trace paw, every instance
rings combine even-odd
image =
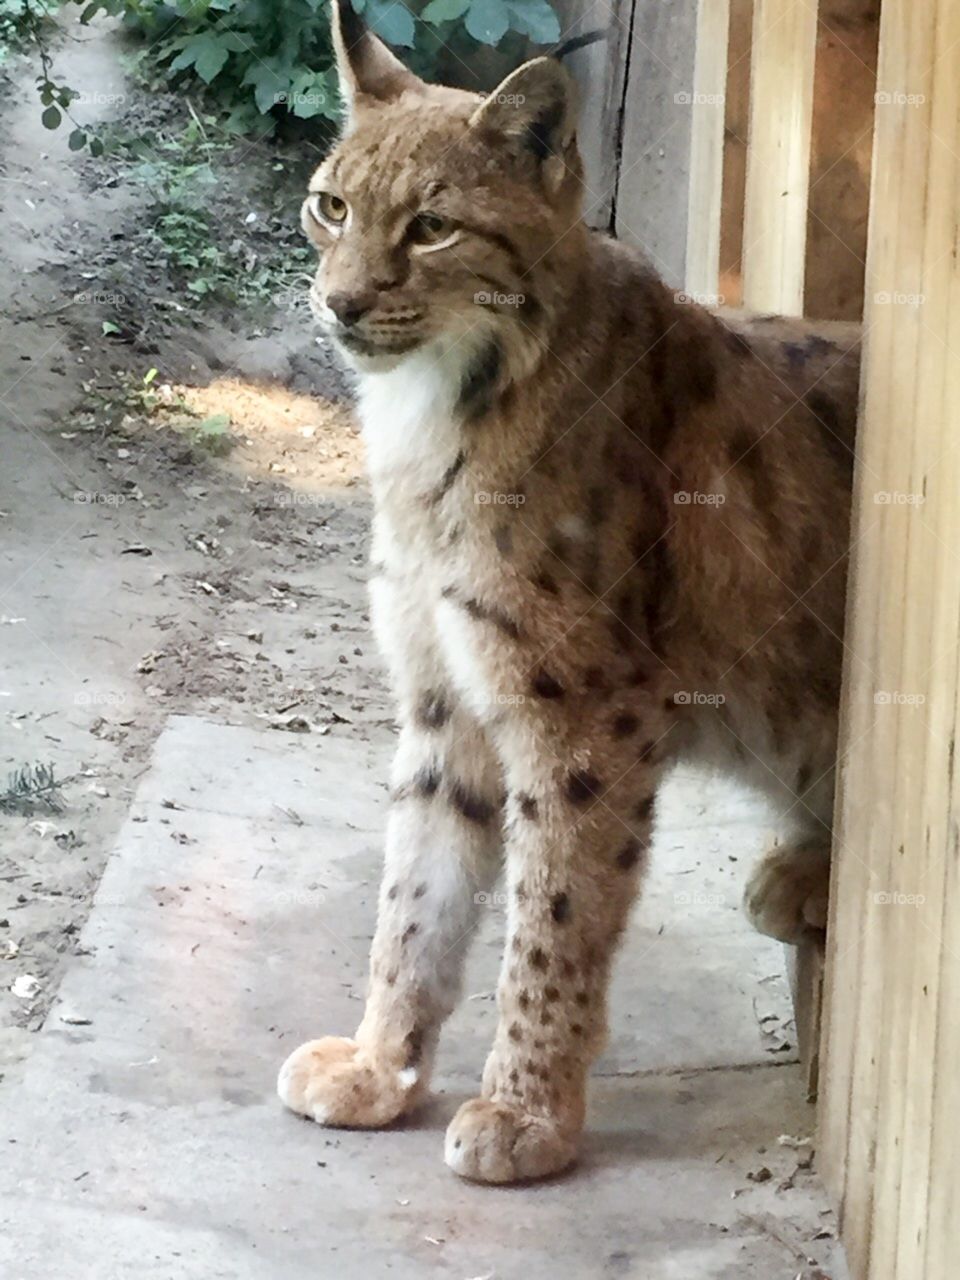
[[[799,847],[785,846],[768,854],[754,871],[746,887],[744,902],[749,919],[759,931],[786,943],[797,944],[810,930],[825,930],[827,922],[830,868],[829,851],[820,847]]]
[[[419,1095],[419,1081],[415,1069],[396,1070],[376,1062],[351,1039],[327,1037],[303,1044],[289,1056],[279,1072],[277,1090],[281,1101],[291,1110],[324,1125],[351,1127],[380,1127],[388,1125],[411,1107]]]
[[[545,1117],[533,1116],[505,1103],[476,1098],[462,1105],[448,1127],[445,1142],[445,1161],[454,1172],[467,1179],[488,1183],[506,1183],[545,1177],[563,1170],[574,1161],[577,1151],[576,1139],[564,1135],[555,1122]]]

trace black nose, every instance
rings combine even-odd
[[[373,294],[359,294],[333,293],[326,298],[326,305],[334,314],[339,322],[346,327],[354,326],[371,310],[376,300]]]

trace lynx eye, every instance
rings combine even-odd
[[[419,214],[411,220],[408,230],[408,238],[412,243],[424,245],[437,244],[449,237],[456,228],[456,224],[451,219],[429,212],[424,212]]]
[[[341,197],[329,192],[320,192],[314,194],[311,199],[315,216],[320,220],[336,225],[342,224],[346,218],[348,210],[347,204]]]

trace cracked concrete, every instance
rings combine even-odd
[[[582,1277],[632,1277],[638,1280],[843,1280],[831,1218],[816,1177],[780,1135],[808,1136],[814,1124],[796,1061],[781,948],[751,932],[738,911],[739,884],[764,839],[763,817],[748,799],[700,779],[674,778],[661,809],[650,888],[636,914],[616,973],[610,1045],[597,1066],[584,1158],[570,1175],[539,1186],[505,1190],[462,1184],[441,1164],[442,1130],[459,1103],[475,1092],[494,1021],[494,988],[503,916],[495,894],[471,958],[466,998],[445,1031],[435,1097],[415,1118],[386,1133],[324,1130],[283,1113],[274,1095],[275,1071],[289,1049],[312,1034],[349,1033],[358,1021],[374,910],[390,735],[299,737],[176,717],[167,722],[110,859],[75,959],[15,1091],[5,1089],[7,1154],[0,1183],[0,1273],[17,1280],[170,1277],[180,1280],[450,1276],[458,1280],[578,1280]]]

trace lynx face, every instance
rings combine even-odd
[[[535,322],[540,305],[535,286],[537,265],[545,247],[561,237],[577,219],[580,166],[573,135],[570,81],[559,64],[542,58],[519,69],[491,97],[425,84],[397,65],[382,45],[363,50],[363,38],[351,53],[358,79],[346,87],[350,107],[345,138],[313,175],[302,211],[303,230],[320,251],[320,264],[310,297],[315,316],[357,367],[368,372],[391,368],[409,353],[435,340],[460,341],[471,331],[494,332]]]

